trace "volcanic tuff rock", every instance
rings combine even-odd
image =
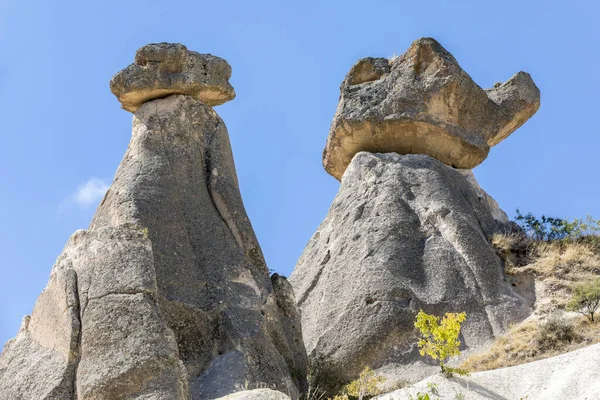
[[[529,74],[522,72],[516,74],[504,83],[485,90],[479,87],[459,65],[452,55],[433,39],[425,38],[414,42],[404,55],[392,60],[381,58],[366,58],[359,61],[353,66],[342,83],[340,99],[323,155],[323,164],[327,172],[339,180],[355,154],[360,151],[381,152],[396,152],[400,154],[427,154],[451,166],[468,170],[481,163],[487,156],[490,148],[506,138],[538,110],[540,103],[540,93]]]
[[[289,397],[280,392],[275,391],[270,389],[257,389],[253,390],[238,392],[215,400],[289,400]]]
[[[472,373],[469,377],[461,378],[457,377],[449,379],[439,373],[413,385],[375,398],[377,400],[405,400],[417,397],[419,392],[426,393],[431,390],[432,384],[436,386],[436,398],[443,399],[457,399],[462,398],[471,400],[510,399],[586,400],[597,399],[600,392],[600,344],[595,344],[588,347],[549,358],[511,367]]]
[[[159,43],[146,45],[137,51],[135,57],[135,62],[115,75],[110,82],[111,91],[119,100],[126,111],[135,112],[144,103],[151,100],[165,97],[172,94],[183,94],[191,96],[210,106],[220,105],[235,98],[235,91],[228,81],[231,75],[231,68],[225,60],[208,54],[202,54],[188,50],[183,44]]]
[[[489,209],[493,217],[498,223],[502,224],[513,225],[513,229],[518,229],[518,226],[509,220],[507,215],[500,207],[496,200],[493,198],[480,186],[471,170],[458,170],[471,184],[475,190],[480,200],[486,202]]]
[[[270,278],[264,259],[241,199],[227,131],[222,120],[202,97],[202,93],[178,94],[145,102],[135,111],[132,139],[111,186],[98,209],[88,230],[74,233],[52,270],[50,280],[37,302],[31,317],[25,319],[17,338],[8,342],[0,358],[0,399],[58,400],[171,399],[211,399],[264,384],[297,398],[305,388],[307,359],[301,335],[300,316],[290,284],[281,276]],[[178,75],[170,69],[172,61],[184,59],[184,71],[199,60],[181,45],[148,45],[137,52],[136,63],[147,61],[149,70],[136,66],[117,74],[132,81],[147,82],[147,77],[156,72],[158,77],[172,76],[177,86]],[[217,92],[234,93],[227,82],[211,81]],[[189,87],[203,87],[206,78],[202,75]],[[196,79],[190,72],[186,78]]]
[[[467,312],[467,318],[462,331],[463,346],[471,348],[482,344],[501,332],[513,322],[523,319],[530,313],[527,302],[516,293],[505,279],[501,263],[485,237],[511,227],[496,220],[489,204],[460,172],[426,155],[373,154],[361,151],[355,156],[344,174],[339,191],[326,217],[310,240],[290,278],[301,309],[304,340],[311,361],[320,367],[320,378],[327,383],[344,382],[355,378],[364,367],[420,371],[414,368],[419,359],[413,323],[419,308],[430,314],[442,315],[446,312]]]
[[[187,399],[187,374],[179,358],[175,337],[161,316],[157,301],[157,289],[151,242],[136,225],[123,225],[74,232],[52,270],[49,283],[40,296],[30,317],[26,317],[22,327],[16,338],[8,342],[0,358],[0,399],[75,399],[105,399],[130,398],[169,399]]]

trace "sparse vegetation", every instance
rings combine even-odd
[[[600,305],[600,278],[586,282],[575,284],[572,289],[572,296],[571,300],[567,305],[568,310],[579,312],[589,319],[590,322],[594,322],[594,314],[598,309]]]
[[[593,234],[595,228],[589,228],[590,224],[584,224],[580,221],[575,224],[577,228],[573,234],[567,238],[551,240],[534,240],[522,233],[496,234],[490,240],[503,262],[505,271],[512,283],[520,291],[519,282],[527,279],[531,282],[530,293],[532,300],[536,300],[535,313],[542,316],[550,313],[554,310],[565,310],[571,299],[574,286],[578,283],[597,279],[600,274],[600,237]]]
[[[342,383],[332,377],[335,375],[331,373],[331,364],[330,360],[324,358],[312,359],[308,366],[308,374],[307,378],[309,387],[307,393],[301,398],[304,400],[324,400],[332,396],[342,387]]]
[[[428,393],[426,393],[418,392],[415,398],[413,395],[409,395],[409,400],[431,400],[431,398]]]
[[[540,324],[536,334],[536,338],[537,346],[540,352],[545,352],[551,350],[557,350],[575,340],[576,336],[573,323],[567,320],[561,312],[553,312],[544,323]]]
[[[457,389],[455,389],[455,394],[454,399],[457,400],[465,400],[465,396],[463,392]]]
[[[438,395],[439,395],[439,390],[438,392],[437,384],[433,382],[428,382],[427,385],[428,390],[433,394]]]
[[[517,208],[515,220],[527,235],[531,238],[538,241],[549,241],[569,239],[572,240],[588,237],[595,238],[600,234],[600,220],[595,220],[589,215],[584,219],[580,219],[576,218],[570,221],[566,219],[550,217],[543,215],[539,218],[536,217],[530,212],[524,215]]]
[[[422,356],[426,355],[438,361],[443,374],[451,376],[454,373],[462,374],[466,373],[465,371],[447,366],[446,364],[449,358],[460,354],[459,348],[460,342],[458,339],[461,327],[461,323],[465,321],[466,317],[466,313],[446,313],[440,322],[440,318],[436,316],[427,314],[421,310],[416,317],[415,327],[420,331],[421,336],[418,342],[419,351]]]
[[[572,319],[564,323],[527,321],[510,329],[493,343],[490,348],[481,353],[470,356],[460,367],[470,372],[490,370],[518,365],[561,354],[600,342],[600,324],[589,323],[584,317]]]
[[[318,387],[314,387],[310,386],[308,390],[305,394],[300,397],[303,400],[327,400],[327,396],[326,396],[325,392]]]
[[[517,220],[525,233],[498,234],[492,237],[491,242],[504,263],[504,267],[510,281],[518,291],[528,290],[535,301],[533,316],[521,324],[514,326],[495,341],[487,351],[470,357],[460,366],[470,371],[490,370],[524,363],[561,354],[600,342],[600,324],[592,323],[590,310],[597,311],[600,307],[600,221],[591,218],[568,220],[548,217],[536,218],[530,213],[524,215],[517,211]],[[577,317],[563,311],[577,311],[587,317]],[[531,282],[528,287],[522,282]]]
[[[385,381],[385,378],[381,376],[377,376],[368,366],[360,373],[360,377],[346,385],[340,395],[336,395],[333,400],[347,400],[350,398],[361,400],[369,399],[382,393],[382,392],[379,386]]]

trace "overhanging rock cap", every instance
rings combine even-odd
[[[454,168],[471,169],[484,161],[491,147],[503,140],[532,116],[538,110],[540,103],[540,92],[528,73],[519,72],[504,83],[485,90],[478,86],[460,66],[454,57],[433,38],[423,38],[415,41],[403,55],[391,60],[384,58],[363,58],[355,64],[342,82],[340,99],[323,155],[323,165],[327,172],[339,180],[355,154],[361,151],[377,153],[395,152],[401,154],[427,154]]]
[[[144,46],[137,50],[134,63],[119,72],[111,79],[110,86],[112,92],[122,104],[122,108],[133,113],[145,102],[175,94],[189,95],[211,106],[219,105],[235,98],[235,92],[229,81],[231,74],[231,67],[224,59],[208,54],[201,54],[187,49],[183,44],[173,43],[157,43]]]

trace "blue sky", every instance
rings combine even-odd
[[[521,70],[531,73],[542,94],[542,108],[528,123],[491,151],[489,158],[474,171],[481,184],[511,216],[515,209],[564,217],[600,215],[598,178],[600,137],[595,121],[599,102],[600,29],[597,22],[600,5],[592,1],[369,1],[136,1],[46,1],[0,0],[0,117],[3,142],[0,157],[0,344],[16,334],[22,316],[29,313],[47,281],[52,265],[72,232],[89,224],[100,195],[109,184],[130,139],[131,114],[122,110],[107,86],[112,75],[132,62],[135,50],[148,42],[182,42],[192,50],[224,57],[232,66],[237,99],[216,109],[228,126],[245,204],[271,269],[288,276],[306,243],[326,213],[340,184],[322,170],[321,155],[339,96],[339,85],[352,64],[361,57],[401,54],[417,37],[432,36],[441,42],[480,86],[489,87]]]

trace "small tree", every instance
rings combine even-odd
[[[348,396],[351,396],[360,400],[369,399],[372,397],[381,393],[381,389],[377,386],[385,381],[385,377],[378,376],[367,366],[360,374],[358,378],[347,385],[344,388],[343,394],[335,396],[333,400],[348,400]]]
[[[572,298],[567,306],[567,310],[579,312],[588,318],[590,322],[594,322],[594,314],[600,306],[600,279],[593,280],[572,286]]]
[[[466,313],[446,313],[440,322],[440,318],[436,316],[427,314],[421,310],[416,317],[415,327],[419,329],[421,336],[418,343],[419,350],[422,357],[426,355],[439,362],[442,372],[447,375],[452,375],[453,372],[464,374],[464,371],[446,366],[447,360],[451,357],[460,354],[459,348],[460,342],[458,339],[461,327],[461,323],[465,321],[466,317]]]

